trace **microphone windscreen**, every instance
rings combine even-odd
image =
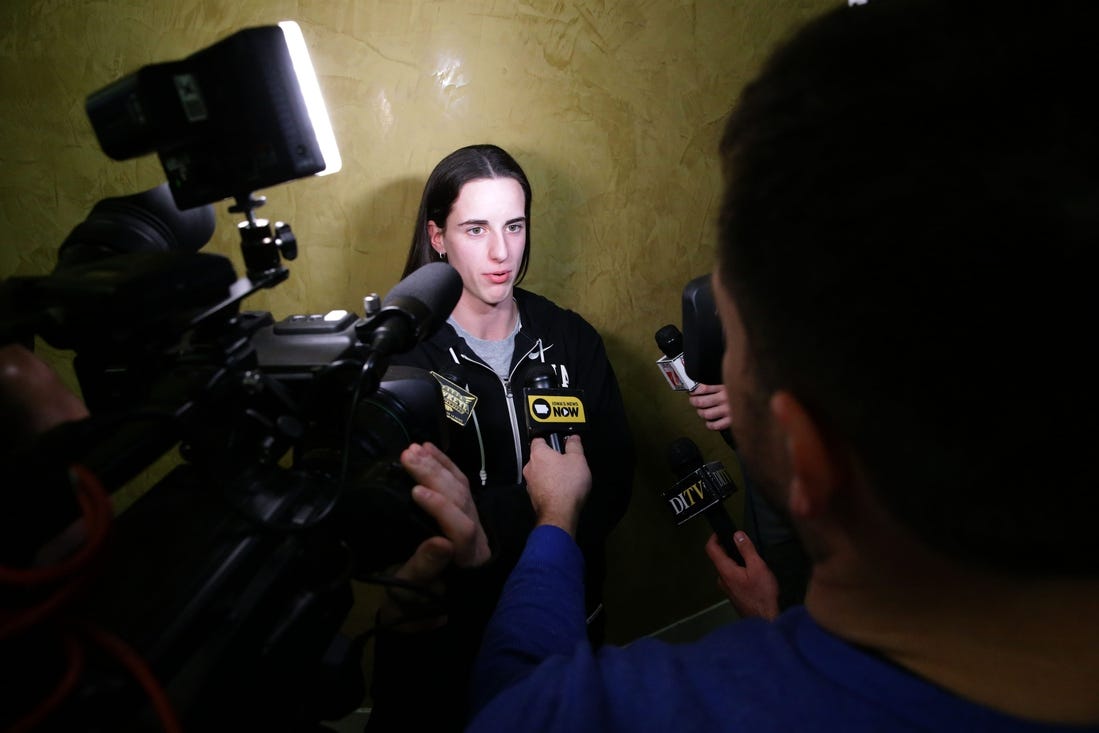
[[[703,459],[699,448],[690,438],[680,437],[670,444],[668,455],[668,463],[674,474],[680,478],[684,477],[703,466]]]
[[[462,278],[455,269],[446,263],[434,262],[420,267],[396,284],[387,295],[382,304],[383,309],[400,299],[407,298],[415,300],[423,304],[436,319],[443,320],[452,312],[462,293]]]
[[[673,358],[683,353],[683,339],[682,334],[678,328],[672,324],[668,324],[659,329],[655,334],[655,338],[657,345],[666,356]]]
[[[547,389],[556,388],[558,385],[556,373],[550,365],[543,363],[538,363],[529,369],[527,373],[526,386],[532,388]]]

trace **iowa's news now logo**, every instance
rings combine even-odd
[[[536,395],[528,395],[528,407],[531,418],[538,423],[565,423],[586,422],[582,400],[574,396],[563,395],[559,396],[538,394]]]
[[[581,390],[573,390],[540,388],[526,390],[526,421],[530,437],[544,437],[552,433],[563,435],[585,432],[586,427],[586,416],[583,401],[583,394]]]

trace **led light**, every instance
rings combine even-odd
[[[283,21],[278,24],[284,34],[297,79],[308,110],[308,114],[324,158],[325,168],[315,175],[326,175],[337,172],[342,168],[342,162],[335,138],[313,65],[300,26],[294,21]]]
[[[177,206],[183,209],[228,198],[245,201],[257,190],[299,178],[336,172],[342,165],[336,142],[301,29],[295,21],[243,29],[181,60],[147,65],[88,96],[85,109],[102,148],[112,159],[123,160],[155,151],[159,157]]]

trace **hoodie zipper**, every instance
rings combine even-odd
[[[513,448],[515,452],[516,474],[515,483],[519,484],[523,483],[522,468],[522,447],[517,415],[514,403],[514,393],[512,389],[512,380],[517,369],[532,352],[541,348],[541,339],[539,339],[515,362],[515,366],[506,378],[502,378],[490,367],[482,362],[463,353],[459,355],[463,360],[481,367],[493,374],[501,384],[504,391],[513,441]],[[478,441],[481,447],[482,469],[480,474],[483,486],[487,481],[487,474],[483,438],[478,425],[477,429]]]

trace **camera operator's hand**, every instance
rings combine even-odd
[[[479,567],[490,560],[491,551],[465,476],[443,452],[431,443],[410,445],[401,455],[401,464],[417,483],[412,492],[413,500],[438,523],[443,536],[434,536],[422,542],[412,556],[395,572],[394,577],[425,592],[396,587],[387,588],[386,598],[379,610],[379,619],[384,622],[401,621],[402,631],[415,631],[429,629],[445,623],[446,619],[431,603],[429,594],[439,597],[444,593],[443,573],[452,564],[461,568]]]
[[[743,568],[727,556],[715,533],[709,539],[704,549],[718,572],[718,585],[724,591],[741,617],[760,617],[771,621],[779,615],[779,586],[776,578],[757,551],[746,533],[738,530],[734,535],[734,541],[745,562]]]
[[[582,441],[578,434],[565,437],[565,453],[559,453],[548,445],[543,438],[532,439],[529,461],[523,470],[532,504],[539,524],[549,524],[560,527],[575,537],[580,511],[591,488],[592,478],[584,453]]]
[[[413,490],[413,500],[437,521],[444,536],[452,546],[455,565],[462,568],[478,567],[487,562],[491,555],[487,538],[483,528],[465,476],[449,457],[432,443],[410,445],[401,455],[402,465],[418,484]]]
[[[88,416],[88,411],[80,398],[68,389],[54,370],[27,348],[17,344],[0,345],[0,441],[6,450],[15,451],[31,441],[36,436],[62,423],[82,419]]]
[[[731,423],[727,394],[724,385],[713,385],[699,384],[690,394],[688,399],[709,430],[718,431],[728,429]]]
[[[64,423],[81,420],[88,417],[89,413],[82,400],[69,389],[54,370],[30,350],[19,344],[0,345],[0,458],[7,459],[32,446],[38,436]],[[79,518],[36,551],[35,565],[59,562],[86,540],[85,521]]]

